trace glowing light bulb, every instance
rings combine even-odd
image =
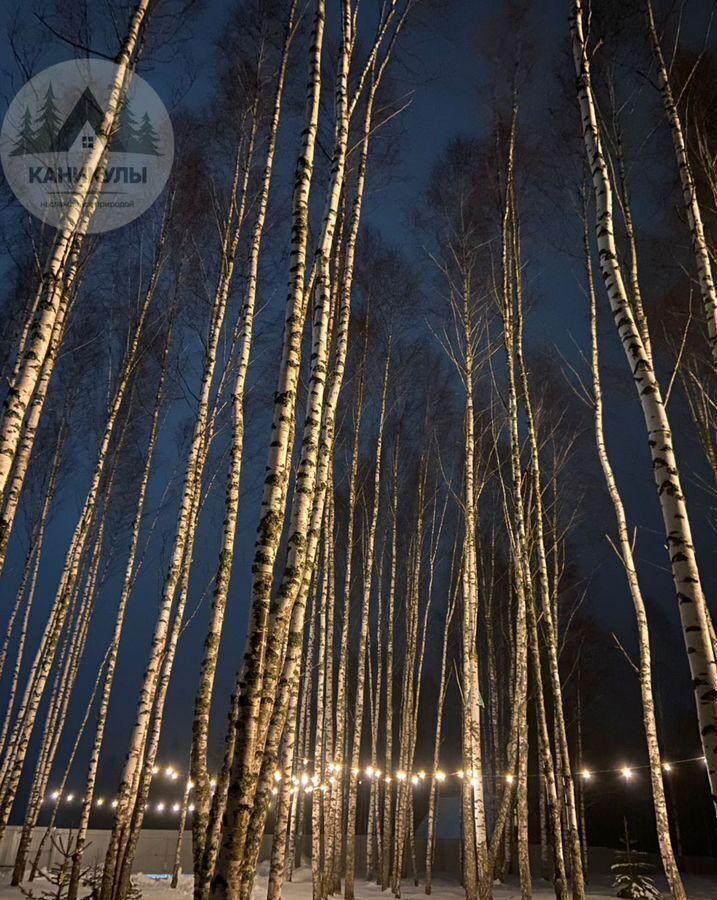
[[[171,778],[173,774],[174,770],[171,766],[168,766],[165,770],[165,774],[166,776]]]
[[[396,774],[396,778],[400,781],[405,781],[407,776],[406,777],[406,772],[402,771],[398,771]]]
[[[281,771],[277,770],[274,773],[274,778],[275,782],[280,782],[282,779],[282,775]]]
[[[458,778],[463,779],[465,774],[463,770],[458,770],[457,774],[456,772]]]
[[[187,788],[188,790],[192,790],[194,788],[194,784],[190,779],[187,784]]]
[[[158,774],[160,770],[158,765],[153,765],[151,770],[153,775],[157,775]]]
[[[663,769],[666,773],[670,773],[672,771],[672,767],[670,763],[666,762],[664,763],[663,764]]]
[[[621,771],[622,776],[627,781],[631,780],[633,776],[633,773],[631,769],[627,767],[623,767]]]
[[[71,802],[73,801],[75,795],[71,794],[71,793],[66,796],[66,802],[70,803]]]
[[[581,772],[581,777],[586,781],[590,780],[592,777],[592,773],[588,770],[586,769]]]
[[[417,786],[420,782],[419,776],[417,775],[413,775],[411,779],[412,784]]]
[[[426,774],[425,770],[422,770],[418,772],[418,778],[422,780],[426,778]]]
[[[96,804],[99,807],[103,806],[104,801],[101,797],[97,799]]]
[[[505,777],[506,781],[508,784],[512,784],[514,781],[514,775],[512,774],[507,774]]]
[[[115,799],[111,801],[111,806],[113,809],[117,807],[118,805],[118,801]]]
[[[443,771],[439,770],[435,773],[435,778],[437,782],[444,782],[446,779],[446,775]]]
[[[179,803],[174,803],[172,807],[172,811],[176,813],[180,811],[181,807]]]
[[[278,792],[278,788],[274,787],[273,787],[271,792],[272,794],[272,796],[277,796]]]
[[[164,802],[157,803],[156,810],[158,813],[162,813],[164,811],[165,807],[165,806]]]
[[[59,791],[55,790],[50,795],[52,800],[57,800],[59,796],[60,796]]]
[[[366,775],[368,778],[372,778],[374,774],[374,770],[372,766],[368,766],[365,771]]]
[[[188,807],[188,811],[193,814],[195,807],[196,806],[192,803],[190,803]]]

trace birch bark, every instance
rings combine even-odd
[[[672,435],[660,388],[634,320],[623,281],[614,233],[612,210],[612,189],[603,151],[593,95],[590,64],[584,30],[582,0],[575,0],[571,18],[572,43],[583,136],[594,189],[596,208],[596,234],[601,270],[618,334],[623,345],[644,415],[656,486],[663,517],[684,637],[693,683],[701,739],[708,770],[713,802],[717,805],[717,665],[714,646],[710,638],[710,618],[700,580],[686,504],[672,442]]]

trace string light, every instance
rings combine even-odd
[[[469,781],[474,790],[480,785],[480,774],[475,771],[458,770],[454,772],[448,772],[438,769],[429,774],[423,769],[414,774],[401,770],[383,773],[372,765],[367,765],[365,769],[357,768],[350,769],[359,784],[363,783],[362,774],[369,780],[383,780],[387,786],[395,780],[402,783],[409,781],[415,788],[425,779],[431,778],[440,785],[451,777]],[[332,774],[324,783],[319,776],[303,770],[291,778],[292,785],[291,794],[300,789],[309,794],[315,789],[327,792],[338,784],[337,776]],[[585,782],[594,780],[596,776],[617,775],[627,782],[632,781],[639,770],[649,770],[649,765],[631,767],[624,765],[620,768],[596,770],[582,769],[574,776]],[[664,774],[673,773],[676,765],[698,762],[708,765],[705,755],[661,763]],[[162,771],[170,780],[176,781],[182,774],[171,765],[164,768],[155,764],[152,768],[153,775]],[[77,795],[70,793],[63,796],[59,790],[54,790],[47,795],[47,800],[72,804]],[[170,808],[175,813],[181,810],[181,804],[177,802],[170,805],[165,801],[160,801],[153,807],[159,814]],[[94,806],[99,809],[107,804],[113,809],[118,808],[118,800],[99,797],[94,800]],[[342,765],[332,762],[326,766],[330,773],[341,773]],[[509,773],[504,776],[506,784],[512,785],[515,781],[515,774]],[[283,780],[282,772],[277,769],[272,777],[277,784]],[[216,790],[217,778],[211,778],[209,783],[212,791]],[[195,786],[193,781],[187,780],[186,791],[191,791]],[[190,813],[194,813],[195,805],[190,803],[187,808]],[[271,794],[275,797],[278,791],[275,786]],[[539,777],[531,772],[529,777]],[[149,804],[145,804],[145,809],[150,809]]]

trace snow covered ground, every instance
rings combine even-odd
[[[190,875],[182,875],[177,890],[171,890],[169,876],[155,876],[140,874],[133,877],[142,889],[143,900],[185,900],[192,896],[192,880]],[[689,900],[717,900],[717,880],[692,876],[685,880]],[[306,869],[295,872],[295,880],[291,883],[285,883],[283,893],[285,900],[310,900],[311,894],[310,872]],[[432,894],[433,900],[462,900],[464,894],[460,886],[436,880]],[[356,900],[376,900],[390,898],[390,893],[382,894],[377,886],[358,879],[356,883]],[[610,886],[609,879],[598,879],[597,883],[589,885],[588,896],[591,900],[614,900],[614,892]],[[19,888],[9,886],[9,873],[1,873],[0,878],[0,900],[26,900]],[[493,893],[497,900],[519,900],[520,892],[516,885],[496,885]],[[252,900],[266,900],[266,866],[261,864]],[[426,896],[422,886],[416,887],[411,882],[403,882],[402,893],[403,900],[418,900]],[[40,900],[42,890],[52,887],[41,879],[37,879],[25,888],[32,889],[33,895]],[[555,897],[549,886],[541,882],[534,885],[534,896],[542,898]],[[662,887],[668,897],[664,883]]]

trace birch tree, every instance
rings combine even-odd
[[[602,147],[601,133],[595,109],[590,61],[584,27],[582,1],[575,0],[571,17],[572,45],[583,137],[595,195],[596,217],[596,237],[602,274],[616,326],[638,394],[645,420],[654,474],[663,520],[685,643],[691,671],[701,739],[708,770],[713,800],[717,795],[717,666],[714,646],[710,638],[710,618],[700,580],[687,508],[672,442],[672,435],[660,387],[634,320],[623,280],[615,238],[612,211],[612,187]]]

